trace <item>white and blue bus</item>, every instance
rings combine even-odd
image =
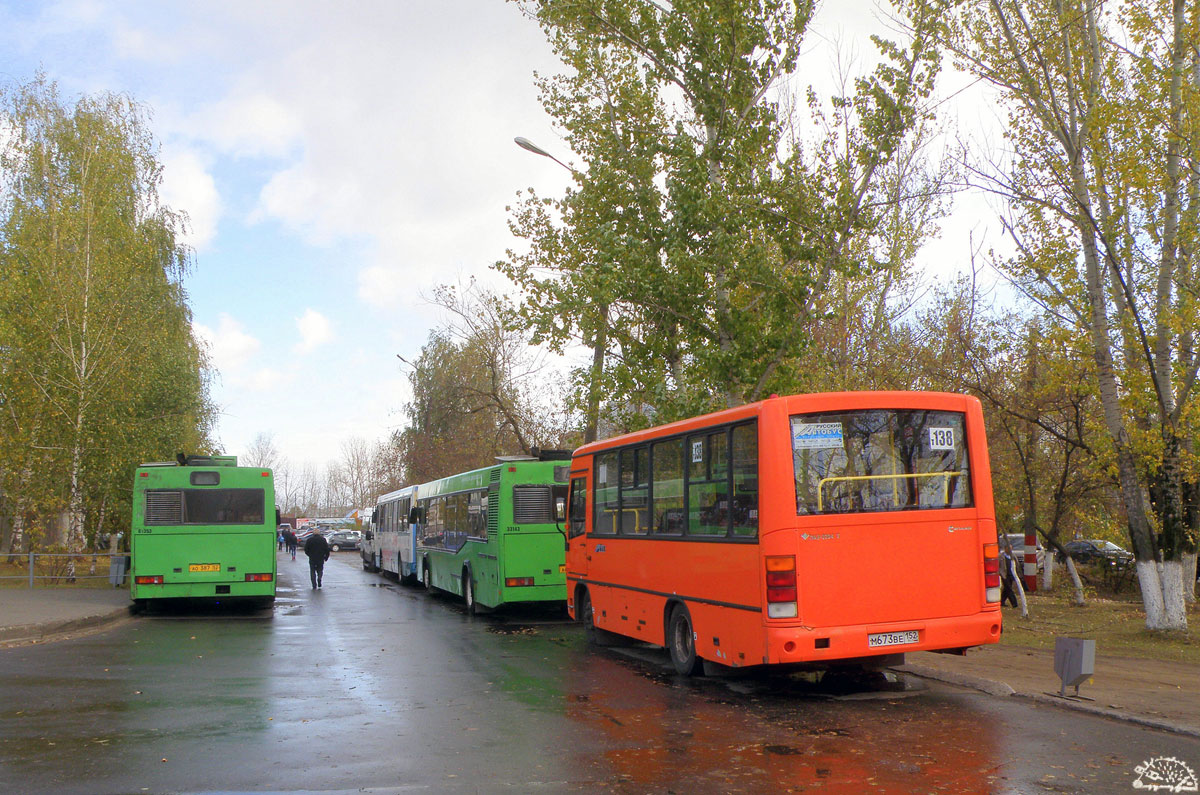
[[[416,535],[410,522],[410,514],[416,502],[417,486],[407,486],[379,497],[371,518],[370,529],[365,533],[361,548],[361,553],[364,570],[394,574],[401,582],[413,583],[417,580],[416,557]]]

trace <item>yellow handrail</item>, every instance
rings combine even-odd
[[[949,471],[945,472],[873,475],[867,476],[845,476],[824,478],[818,481],[818,512],[823,511],[823,487],[828,483],[848,481],[881,480],[890,480],[894,482],[899,479],[945,477],[944,492],[944,502],[949,503],[949,477],[965,475],[964,471]]]
[[[619,510],[620,513],[633,512],[635,516],[635,524],[633,534],[642,534],[640,526],[640,512],[641,508],[623,508]],[[603,512],[607,514],[617,514],[619,509],[613,509],[603,508]],[[620,532],[621,528],[614,522],[613,529],[614,534]]]

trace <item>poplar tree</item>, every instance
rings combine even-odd
[[[872,246],[897,200],[886,176],[928,114],[922,107],[937,74],[938,3],[912,3],[912,34],[903,45],[879,40],[881,64],[855,84],[853,93],[823,101],[809,93],[811,114],[823,125],[819,141],[806,140],[807,131],[789,137],[792,82],[814,4],[801,0],[685,0],[668,4],[645,0],[528,0],[521,7],[541,24],[567,72],[541,81],[543,103],[581,163],[573,172],[574,184],[559,200],[528,194],[513,213],[513,232],[531,244],[497,266],[527,291],[523,317],[537,334],[561,347],[574,339],[592,347],[592,365],[580,374],[589,430],[594,432],[598,393],[608,397],[608,413],[625,425],[666,420],[750,401],[793,387],[805,377],[799,364],[815,324],[831,310],[830,292],[849,279],[869,278],[884,267]]]
[[[1194,587],[1183,564],[1196,550],[1196,381],[1200,360],[1196,346],[1200,273],[1197,240],[1200,194],[1200,10],[1179,0],[1127,0],[1106,6],[1092,0],[980,0],[959,6],[953,44],[964,65],[998,89],[1007,113],[1006,144],[1012,155],[1004,161],[978,164],[979,184],[1008,200],[1006,224],[1018,253],[998,263],[1024,292],[1047,309],[1091,359],[1102,419],[1134,553],[1148,629],[1186,629],[1184,589]]]

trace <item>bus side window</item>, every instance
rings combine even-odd
[[[608,452],[596,456],[594,475],[594,510],[593,533],[611,535],[616,533],[618,512],[620,508],[618,486],[617,452]]]
[[[683,464],[685,446],[683,437],[654,443],[652,456],[653,478],[652,496],[653,502],[653,532],[668,535],[681,535],[684,527]]]
[[[570,485],[568,531],[569,537],[576,537],[585,533],[586,519],[586,478],[578,477],[571,480]]]
[[[753,537],[757,535],[758,523],[758,468],[757,423],[733,427],[732,436],[732,452],[733,504],[732,511],[733,533],[735,537]]]

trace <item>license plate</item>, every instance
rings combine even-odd
[[[220,572],[220,564],[191,564],[189,567],[189,572]]]
[[[919,642],[919,632],[915,630],[910,631],[879,633],[870,634],[868,637],[868,644],[869,648],[873,648],[900,645],[914,644]]]

